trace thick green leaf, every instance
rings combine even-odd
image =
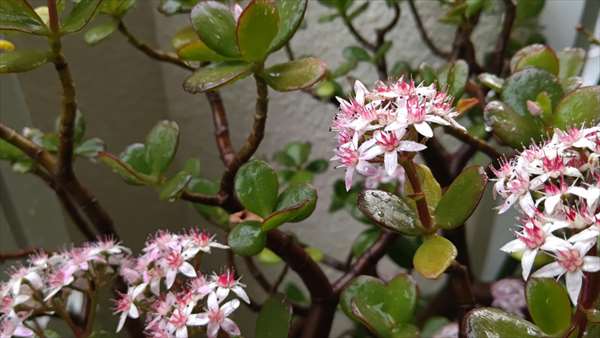
[[[342,52],[344,57],[348,60],[360,61],[364,61],[367,62],[371,60],[371,58],[368,52],[363,48],[356,46],[351,46],[344,48],[343,52]]]
[[[0,30],[14,30],[41,35],[47,35],[49,31],[48,27],[28,3],[26,0],[2,0],[0,3]]]
[[[0,160],[5,160],[10,162],[14,162],[26,160],[29,157],[18,148],[4,140],[0,138]]]
[[[145,161],[151,166],[151,175],[158,176],[164,173],[171,163],[175,155],[179,141],[179,127],[175,122],[169,121],[161,121],[153,128],[147,136],[145,144],[146,151],[145,156]]]
[[[184,81],[184,89],[192,94],[204,92],[208,90],[212,90],[224,85],[238,80],[245,77],[251,73],[252,69],[252,65],[244,62],[223,62],[209,65],[196,71]]]
[[[183,171],[184,171],[195,177],[197,177],[200,175],[201,165],[199,160],[197,159],[188,159],[184,164]]]
[[[578,127],[584,124],[588,126],[597,124],[600,120],[600,86],[591,86],[589,87],[584,87],[574,91],[562,99],[554,111],[554,125],[559,128],[564,129],[571,127]]]
[[[371,304],[363,298],[357,298],[352,300],[352,313],[360,323],[362,323],[372,333],[377,337],[382,338],[392,338],[392,327],[395,325],[389,315],[382,310],[380,306]]]
[[[501,96],[502,100],[510,106],[518,115],[526,116],[530,115],[526,104],[527,100],[535,101],[538,94],[543,91],[547,92],[551,99],[553,107],[557,105],[563,95],[563,91],[561,86],[556,77],[547,71],[536,68],[527,68],[513,74],[506,80]]]
[[[479,81],[486,86],[491,89],[497,92],[501,92],[503,88],[504,84],[504,79],[501,78],[493,74],[487,73],[481,73],[478,77]]]
[[[441,88],[447,88],[447,92],[453,97],[457,99],[461,97],[464,92],[464,89],[468,79],[469,73],[469,68],[467,63],[463,60],[457,60],[457,61],[450,63],[444,67],[438,75],[438,80]]]
[[[91,45],[94,45],[104,40],[108,37],[115,32],[118,26],[118,22],[113,19],[104,22],[98,25],[91,28],[85,33],[84,38],[85,42]]]
[[[424,323],[421,333],[423,338],[424,337],[433,337],[435,333],[436,333],[443,327],[448,324],[450,324],[450,322],[447,318],[439,316],[435,316],[430,318]]]
[[[539,69],[545,70],[554,75],[559,75],[559,60],[554,50],[547,46],[540,44],[533,44],[535,45],[530,45],[523,48],[516,53],[511,60],[511,72],[514,73],[521,70],[532,67]]]
[[[413,209],[401,198],[391,193],[380,190],[365,190],[358,195],[358,208],[371,220],[378,225],[384,228],[392,231],[399,232],[410,235],[415,235],[420,233],[420,223]]]
[[[275,209],[278,199],[278,179],[276,173],[266,162],[258,160],[254,160],[245,164],[239,169],[235,179],[235,191],[239,200],[246,209],[262,217],[267,217]]]
[[[270,52],[274,52],[284,46],[292,37],[300,25],[304,16],[307,6],[308,0],[278,0],[276,3],[279,15],[279,29],[270,46]]]
[[[405,236],[398,236],[391,244],[387,249],[386,253],[391,260],[399,266],[408,269],[413,269],[413,258],[422,241],[419,237]]]
[[[139,143],[135,143],[128,146],[119,156],[120,160],[126,163],[130,166],[136,171],[146,175],[150,175],[152,171],[150,164],[146,160],[146,145]]]
[[[284,150],[287,155],[291,158],[293,162],[296,166],[300,166],[307,161],[311,151],[311,144],[308,142],[291,142],[285,146]]]
[[[292,319],[292,306],[286,302],[285,297],[279,294],[275,294],[268,299],[263,305],[256,322],[256,338],[279,338],[288,337],[288,334]]]
[[[385,312],[391,315],[396,323],[406,323],[412,321],[418,298],[418,291],[414,281],[408,274],[401,273],[388,282],[386,287],[387,295],[384,307]]]
[[[442,191],[440,185],[432,174],[430,169],[425,165],[421,164],[417,164],[416,167],[417,174],[420,182],[422,192],[424,193],[427,204],[429,207],[430,211],[434,211],[442,196]],[[405,196],[411,196],[413,193],[412,184],[405,184]],[[407,201],[416,211],[416,202],[411,199],[407,199]]]
[[[284,290],[286,297],[292,302],[298,304],[305,305],[310,302],[309,301],[307,297],[299,286],[292,282],[290,282],[285,285]]]
[[[210,49],[198,36],[192,27],[188,26],[178,31],[172,39],[172,45],[181,59],[189,61],[222,61],[227,58]]]
[[[270,45],[278,32],[279,26],[279,14],[276,6],[273,0],[252,0],[243,11],[238,20],[236,30],[237,42],[239,50],[243,59],[253,62],[263,61],[268,54]]]
[[[330,162],[324,159],[317,159],[308,163],[306,167],[306,170],[317,174],[325,172],[328,168]]]
[[[499,138],[504,143],[514,148],[518,148],[529,143],[533,140],[540,140],[544,134],[543,124],[540,120],[535,118],[530,115],[523,116],[516,113],[505,103],[498,101],[492,101],[486,105],[484,112],[484,117],[486,121],[486,125],[492,128],[495,136]]]
[[[159,198],[162,200],[175,201],[181,195],[188,185],[192,178],[192,175],[185,171],[181,171],[174,176],[169,179],[161,185],[160,190]]]
[[[276,65],[265,69],[260,75],[272,88],[278,91],[290,91],[310,87],[321,79],[326,74],[326,65],[319,59],[311,57],[300,59]]]
[[[31,70],[43,65],[51,60],[51,53],[46,51],[32,50],[22,49],[24,50],[17,50],[10,52],[0,53],[0,74],[24,72]]]
[[[192,25],[198,34],[201,40],[211,49],[222,55],[230,57],[238,57],[240,54],[236,42],[236,21],[229,7],[219,2],[210,0],[208,1],[201,1],[192,9],[191,16]]]
[[[245,221],[235,226],[230,232],[228,236],[228,244],[237,255],[244,256],[253,256],[258,254],[265,248],[266,242],[266,233],[261,228],[261,223],[256,221]]]
[[[448,188],[441,199],[434,213],[436,224],[443,229],[448,230],[458,227],[464,224],[471,215],[479,203],[485,189],[487,182],[487,176],[480,166],[472,166],[463,170],[460,175],[456,178]]]
[[[182,13],[186,13],[190,11],[193,7],[193,6],[199,2],[199,0],[161,0],[158,10],[162,13],[166,15],[172,15]]]
[[[221,225],[227,225],[229,221],[229,214],[223,209],[219,207],[206,205],[197,203],[193,203],[193,207],[198,213],[207,219]],[[188,184],[187,189],[192,192],[210,195],[214,195],[218,193],[219,189],[219,184],[204,178],[198,178],[194,177]]]
[[[580,48],[567,48],[557,53],[559,61],[559,79],[562,81],[568,78],[579,75],[582,69],[585,62],[585,58],[586,54],[585,50]]]
[[[457,254],[457,249],[450,241],[443,237],[434,234],[433,236],[426,238],[421,246],[417,250],[413,259],[414,269],[427,279],[436,279],[443,273],[444,273],[454,260]]]
[[[104,0],[101,4],[99,9],[100,13],[106,14],[115,17],[121,17],[136,4],[136,0]]]
[[[276,264],[281,262],[282,261],[280,257],[278,256],[272,251],[267,248],[266,248],[258,254],[258,259],[261,263],[268,264]]]
[[[76,147],[74,151],[76,155],[85,157],[91,159],[93,159],[97,157],[99,153],[105,150],[105,144],[101,139],[97,138],[92,138],[83,142]]]
[[[381,230],[375,227],[367,229],[360,233],[358,237],[355,239],[351,249],[352,254],[355,258],[360,256],[368,250],[377,240],[381,234]]]
[[[143,174],[138,172],[127,163],[121,160],[115,156],[109,153],[105,152],[100,152],[97,157],[100,161],[108,166],[115,172],[121,176],[126,182],[130,184],[141,185],[145,185],[154,183],[154,179]]]
[[[311,215],[315,208],[317,200],[317,193],[314,187],[307,183],[292,185],[280,194],[274,212],[265,219],[262,226],[264,231],[268,231],[277,227],[286,222],[299,222],[305,219]]]
[[[571,306],[568,294],[565,288],[554,279],[540,279],[534,278],[527,281],[526,295],[529,312],[535,324],[547,334],[551,336],[556,336],[562,333],[571,326]]]
[[[542,331],[533,324],[515,315],[509,314],[501,310],[493,308],[478,308],[468,313],[465,319],[466,333],[467,338],[511,337],[528,338],[538,338],[545,337]]]
[[[100,4],[104,0],[81,0],[76,3],[70,13],[62,20],[61,25],[61,33],[72,33],[81,30],[93,17]]]
[[[516,2],[516,12],[517,22],[521,22],[528,19],[533,18],[539,15],[544,7],[545,0],[520,0]]]
[[[353,300],[359,297],[366,300],[372,304],[383,304],[385,301],[385,286],[382,281],[374,277],[364,275],[356,277],[343,291],[340,296],[340,306],[343,312],[349,317],[358,321],[358,317],[353,314],[352,307]]]

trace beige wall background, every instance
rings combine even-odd
[[[159,64],[129,46],[122,36],[117,34],[95,47],[85,45],[80,34],[66,38],[65,53],[72,66],[78,92],[78,101],[88,123],[88,137],[102,137],[110,151],[118,153],[128,144],[143,140],[144,136],[157,121],[164,119],[176,121],[181,126],[181,143],[173,168],[177,168],[190,157],[201,159],[203,175],[218,179],[222,168],[215,145],[209,108],[203,95],[189,95],[180,88],[186,72],[167,64]],[[205,224],[192,208],[184,202],[167,203],[159,201],[157,193],[151,189],[126,185],[105,166],[79,160],[76,165],[79,176],[111,213],[125,242],[136,249],[140,247],[148,233],[160,228],[174,229]],[[16,175],[2,165],[0,175],[11,194],[0,195],[4,212],[0,215],[1,249],[15,245],[6,212],[16,212],[26,229],[25,236],[31,245],[55,246],[65,242],[67,237],[75,241],[82,239],[61,216],[60,209],[50,193],[35,178]],[[310,140],[313,145],[312,157],[318,158],[332,157],[333,135],[327,130],[335,109],[331,105],[319,102],[302,93],[270,93],[269,117],[265,139],[257,152],[258,157],[269,157],[285,143],[295,140]],[[52,67],[46,66],[33,72],[12,76],[0,76],[0,119],[17,128],[30,124],[46,130],[52,128],[58,108],[58,82]],[[331,169],[314,181],[319,193],[319,201],[314,215],[304,222],[284,227],[293,231],[303,240],[343,260],[353,240],[364,227],[342,212],[331,214],[327,213],[333,181],[343,176],[342,172]],[[342,47],[357,44],[339,20],[324,24],[316,23],[319,17],[331,11],[311,0],[306,15],[307,29],[300,30],[291,43],[297,55],[315,55],[323,59],[332,69],[340,63]],[[139,0],[137,6],[125,19],[132,32],[152,45],[170,49],[170,38],[179,27],[189,23],[186,15],[166,18],[155,10],[156,1]],[[415,67],[422,62],[436,64],[442,61],[431,55],[420,39],[407,5],[403,1],[401,21],[389,37],[394,44],[387,58],[390,65],[399,60],[407,60]],[[254,109],[254,85],[252,80],[243,80],[221,91],[229,117],[232,138],[235,145],[241,144],[249,131]],[[437,0],[423,0],[416,3],[434,42],[448,50],[455,30],[436,21],[441,14]],[[480,58],[490,49],[500,28],[498,11],[483,16],[474,36]],[[392,16],[382,0],[373,0],[368,11],[357,20],[356,26],[371,40],[374,34],[366,29],[379,26]],[[473,223],[491,227],[490,212],[493,203],[487,200],[480,209],[482,213]],[[368,83],[377,80],[373,67],[361,65],[354,75]],[[253,332],[253,319],[245,308],[239,315],[247,332]],[[44,44],[34,39],[19,39],[16,46],[21,47]],[[335,321],[335,330],[339,332],[349,323],[341,316]],[[581,12],[581,1],[563,0],[562,4],[571,10],[576,3]],[[280,51],[269,59],[269,63],[286,60],[284,54]],[[223,257],[216,254],[210,264],[214,269],[223,261]],[[499,257],[495,248],[480,247],[483,258],[487,251]],[[255,294],[261,294],[248,276],[246,280]],[[484,266],[483,259],[478,259],[476,269],[481,272]],[[267,273],[276,274],[279,268],[267,268]],[[472,236],[477,236],[471,223],[469,231]],[[333,277],[336,272],[327,271]]]

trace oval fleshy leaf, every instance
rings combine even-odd
[[[85,42],[91,45],[94,45],[104,40],[108,37],[115,32],[118,26],[118,21],[111,19],[91,28],[85,33],[84,38]]]
[[[479,203],[487,184],[487,177],[480,166],[473,166],[463,170],[459,176],[453,181],[444,194],[435,210],[435,220],[437,225],[446,230],[453,229],[462,225],[471,215]]]
[[[276,294],[270,297],[263,305],[256,322],[256,332],[255,337],[260,338],[275,338],[288,337],[292,318],[292,306],[286,301],[284,295]]]
[[[559,75],[559,60],[554,50],[547,46],[540,44],[534,44],[523,48],[516,53],[511,60],[511,72],[514,73],[523,69],[532,67],[545,70],[554,75]]]
[[[158,9],[160,12],[168,16],[181,13],[188,13],[194,6],[194,5],[198,3],[198,0],[161,0]]]
[[[317,200],[317,193],[315,188],[311,185],[307,183],[291,185],[290,187],[280,194],[274,213],[270,214],[264,221],[262,227],[264,231],[268,231],[277,227],[286,222],[299,222],[305,219],[311,215],[315,208]]]
[[[47,35],[49,32],[49,28],[33,9],[26,0],[2,0],[0,3],[0,30],[13,30],[41,35]]]
[[[174,201],[182,194],[193,177],[188,172],[182,171],[172,177],[162,184],[160,188],[159,198],[162,200]]]
[[[478,75],[478,77],[479,81],[486,86],[491,89],[492,89],[497,92],[501,92],[503,88],[505,80],[493,74],[487,73],[482,73]]]
[[[62,20],[61,25],[61,33],[71,33],[76,32],[82,29],[93,17],[100,4],[104,0],[81,0],[76,3],[68,15]]]
[[[101,3],[99,11],[104,14],[119,18],[124,16],[135,4],[137,0],[113,0],[111,1],[104,1]]]
[[[223,209],[219,207],[206,205],[198,203],[194,203],[193,206],[198,213],[210,221],[212,221],[220,225],[228,226],[229,222],[229,214]],[[219,184],[205,178],[199,178],[195,177],[188,183],[187,189],[192,192],[210,195],[216,195],[219,190]]]
[[[566,129],[570,127],[578,127],[585,124],[587,126],[594,125],[600,121],[600,86],[591,86],[589,87],[584,87],[574,91],[562,99],[556,108],[553,115],[554,119],[554,125],[561,129]]]
[[[228,238],[228,244],[237,255],[244,256],[253,256],[258,254],[265,248],[266,242],[266,233],[262,231],[260,222],[254,221],[246,221],[236,225],[229,233]]]
[[[532,141],[540,140],[544,134],[543,124],[540,119],[537,119],[529,115],[525,116],[519,115],[505,103],[498,101],[492,101],[487,104],[484,110],[484,117],[486,121],[486,125],[492,128],[494,135],[500,139],[504,143],[514,148],[519,148],[530,143]]]
[[[239,169],[235,179],[235,191],[238,198],[242,205],[248,210],[262,217],[268,217],[274,209],[277,203],[278,193],[278,178],[274,170],[266,162],[258,160],[254,160],[245,164]]]
[[[260,75],[272,88],[278,91],[289,91],[303,89],[311,86],[323,78],[327,69],[325,64],[319,59],[311,57],[300,59],[276,65],[265,69]]]
[[[201,1],[192,9],[191,16],[192,25],[195,30],[202,41],[211,49],[222,55],[230,57],[238,57],[240,54],[236,42],[236,19],[228,6],[219,2],[218,1]]]
[[[340,296],[340,306],[343,312],[349,317],[355,320],[359,320],[352,310],[352,304],[355,299],[359,297],[369,303],[374,304],[383,304],[385,300],[385,296],[384,283],[380,280],[374,277],[364,275],[356,277],[343,291]]]
[[[464,89],[468,79],[469,73],[469,68],[467,63],[463,60],[457,60],[457,61],[447,64],[438,75],[438,81],[442,89],[443,88],[447,88],[447,92],[453,97],[457,100],[461,97],[464,92]]]
[[[172,45],[181,59],[188,61],[222,61],[227,58],[210,49],[198,36],[192,27],[188,26],[177,32],[172,39]]]
[[[146,161],[146,148],[144,144],[139,143],[135,143],[128,146],[119,156],[120,160],[126,163],[130,166],[137,172],[142,173],[146,175],[150,175],[152,170],[150,165]]]
[[[437,279],[449,267],[456,257],[457,253],[457,249],[450,241],[443,237],[434,234],[433,236],[426,238],[419,248],[417,250],[413,258],[414,269],[427,279]]]
[[[420,233],[420,224],[414,210],[401,198],[391,193],[380,190],[365,190],[358,195],[358,208],[370,219],[378,225],[386,229],[393,231],[411,235],[415,235]]]
[[[568,294],[565,288],[554,279],[540,279],[534,278],[527,281],[526,295],[529,312],[535,324],[547,334],[551,336],[557,336],[567,330],[571,324],[571,306]]]
[[[579,75],[584,65],[586,53],[584,49],[580,48],[567,48],[557,53],[559,61],[559,79],[562,81],[568,78]]]
[[[212,64],[196,71],[184,81],[184,87],[185,90],[193,94],[215,89],[226,84],[231,83],[245,77],[251,73],[252,69],[252,65],[244,62],[223,62],[221,63]]]
[[[16,50],[10,52],[0,53],[0,74],[25,72],[41,66],[50,61],[51,57],[51,52],[35,50]]]
[[[501,96],[503,102],[507,103],[512,109],[520,115],[524,116],[531,115],[528,111],[526,102],[529,100],[535,101],[538,95],[544,91],[550,96],[553,108],[557,105],[563,95],[563,90],[556,77],[547,71],[535,68],[528,68],[511,75],[506,81]]]
[[[354,241],[351,250],[352,254],[355,258],[360,256],[368,250],[377,240],[380,235],[381,231],[378,227],[372,227],[367,229],[360,233]]]
[[[422,164],[417,164],[416,167],[417,174],[420,182],[422,191],[424,195],[430,210],[431,211],[435,210],[442,196],[442,191],[439,183],[435,178],[428,167]],[[405,184],[405,195],[410,196],[413,192],[411,184]],[[408,199],[407,201],[416,211],[416,203],[413,199]]]
[[[308,0],[278,0],[276,4],[279,14],[279,29],[270,46],[270,52],[274,52],[284,46],[292,37],[300,25],[304,16],[307,6]]]
[[[179,127],[175,122],[169,121],[161,121],[154,127],[146,137],[145,148],[145,161],[150,165],[152,176],[158,176],[164,173],[171,163],[175,155],[179,141]]]
[[[243,59],[254,62],[262,61],[267,55],[271,44],[278,32],[279,26],[279,16],[277,8],[273,0],[252,0],[243,11],[238,20],[236,30],[237,44],[240,52]]]
[[[532,323],[521,318],[498,309],[492,308],[478,308],[468,313],[464,320],[467,338],[511,337],[534,338],[546,337],[541,330]]]
[[[105,152],[100,152],[97,157],[100,161],[108,166],[115,172],[121,176],[127,183],[137,185],[146,185],[154,183],[154,179],[148,176],[138,172],[127,163],[123,161],[115,156],[109,153]]]

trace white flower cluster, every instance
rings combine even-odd
[[[594,272],[600,270],[600,259],[595,252],[590,251],[595,245],[600,232],[600,128],[596,126],[589,128],[576,128],[566,131],[556,130],[551,140],[539,145],[533,145],[524,150],[516,157],[501,164],[499,168],[493,169],[496,177],[494,191],[504,199],[504,203],[499,207],[499,213],[503,213],[515,204],[519,206],[522,217],[520,229],[515,232],[516,239],[503,246],[501,250],[522,255],[521,259],[523,278],[528,278],[536,258],[542,251],[554,260],[534,273],[534,277],[566,276],[566,286],[573,304],[577,304],[585,272]]]
[[[399,155],[403,152],[417,152],[426,148],[423,141],[434,136],[430,123],[452,126],[465,130],[453,119],[460,114],[452,109],[452,98],[443,91],[438,91],[433,84],[429,86],[415,85],[413,81],[400,80],[389,85],[379,81],[373,90],[369,91],[361,82],[356,81],[354,88],[355,96],[348,101],[337,97],[340,107],[330,128],[337,133],[337,142],[336,155],[331,159],[340,162],[339,167],[346,168],[345,182],[347,190],[351,189],[354,172],[366,177],[366,185],[371,189],[381,182],[404,181],[404,169],[398,165]]]

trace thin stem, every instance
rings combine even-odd
[[[208,91],[206,96],[212,109],[215,137],[220,156],[222,161],[226,167],[232,164],[235,157],[235,152],[230,138],[227,118],[226,113],[222,99],[218,92],[214,91]]]
[[[483,140],[478,138],[474,137],[468,133],[456,128],[452,127],[445,127],[444,130],[445,132],[466,143],[477,150],[487,155],[489,158],[494,159],[498,158],[503,155],[499,152],[492,146]]]
[[[432,220],[427,203],[426,198],[422,190],[419,178],[417,173],[416,168],[412,159],[410,159],[401,162],[404,168],[408,179],[412,187],[415,196],[415,200],[420,221],[426,231],[431,231],[433,228]]]
[[[57,8],[57,4],[56,0],[48,0],[47,2],[48,12],[49,24],[50,28],[53,33],[57,33],[59,30],[59,18]]]
[[[276,293],[286,276],[289,271],[289,265],[287,264],[285,264],[282,270],[276,280],[273,284],[272,286],[271,293]]]
[[[446,59],[450,57],[450,53],[443,51],[437,47],[433,41],[429,36],[420,16],[416,7],[414,0],[408,0],[409,7],[413,16],[422,40],[427,46],[431,52],[440,57]]]
[[[512,30],[515,20],[516,14],[516,6],[512,0],[504,0],[505,11],[504,16],[503,24],[501,33],[498,37],[495,48],[492,54],[490,66],[489,71],[495,74],[501,74],[504,67],[505,60],[505,56],[508,44]]]
[[[18,148],[33,160],[41,165],[49,172],[54,172],[57,166],[57,162],[53,155],[42,148],[27,138],[18,133],[4,124],[0,123],[0,138]]]
[[[267,293],[270,294],[273,287],[266,277],[264,275],[260,269],[255,263],[252,257],[244,257],[244,261],[248,270],[253,277],[258,283],[261,288]]]
[[[56,311],[60,317],[69,327],[73,333],[74,337],[78,338],[82,337],[82,331],[74,322],[66,310],[63,303],[57,299],[55,299],[57,298],[53,299],[53,307]]]
[[[372,43],[362,36],[360,32],[354,26],[351,19],[348,16],[344,11],[340,9],[339,14],[347,28],[357,41],[366,48],[372,51],[376,51],[377,49],[377,45]]]
[[[123,21],[120,21],[118,26],[119,30],[128,40],[134,47],[141,51],[148,56],[154,59],[172,64],[184,69],[189,70],[195,70],[195,67],[190,66],[180,59],[174,54],[154,49],[147,44],[141,41],[131,33]]]

